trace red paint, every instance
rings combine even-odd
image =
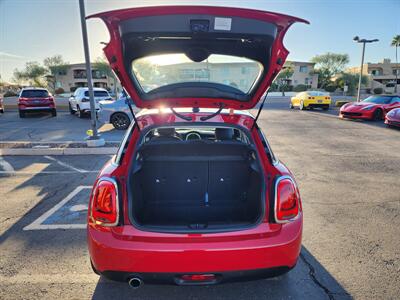
[[[350,103],[341,107],[339,116],[340,115],[342,117],[354,119],[364,119],[369,120],[373,119],[374,114],[377,109],[381,109],[382,113],[383,113],[383,117],[391,110],[396,108],[400,108],[400,102],[396,103],[386,104],[378,104],[367,102],[361,101],[363,102]],[[342,113],[347,113],[356,113],[361,115],[345,115]],[[372,106],[372,108],[368,110],[362,108],[369,107]]]

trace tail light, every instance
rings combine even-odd
[[[118,192],[118,188],[117,183],[114,179],[103,177],[105,178],[100,178],[96,185],[92,194],[90,209],[90,217],[92,221],[99,225],[106,226],[114,226],[118,224],[119,211]]]
[[[82,97],[82,102],[88,102],[91,100],[88,98],[84,97],[83,99]]]
[[[310,98],[310,100],[315,98],[313,97],[308,97],[309,100]]]
[[[278,223],[286,223],[291,221],[297,217],[301,208],[300,197],[298,189],[294,181],[291,177],[287,176],[281,176],[277,181],[275,187],[275,221]]]
[[[17,100],[22,101],[28,101],[29,99],[30,98],[21,97]]]

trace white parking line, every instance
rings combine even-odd
[[[77,172],[81,173],[85,173],[89,172],[88,170],[84,170],[84,169],[77,168],[73,166],[63,162],[50,156],[43,156],[47,159],[54,161],[61,166],[65,167]]]
[[[81,191],[84,189],[91,189],[93,186],[79,186],[74,190],[65,198],[30,224],[23,228],[23,230],[34,230],[57,229],[85,229],[87,224],[42,224],[45,220],[63,206]]]
[[[15,171],[11,164],[10,164],[6,161],[0,156],[0,166],[3,168],[4,172],[15,172]]]

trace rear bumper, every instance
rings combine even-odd
[[[264,223],[252,229],[229,233],[196,235],[184,234],[164,234],[139,231],[132,226],[120,226],[113,230],[102,228],[89,224],[88,229],[88,244],[90,256],[94,266],[99,272],[112,279],[123,280],[134,275],[140,275],[144,281],[148,277],[167,278],[166,282],[173,282],[175,274],[198,274],[211,273],[222,277],[224,281],[241,274],[251,277],[255,274],[266,277],[286,272],[296,264],[301,248],[302,226],[302,216],[291,223],[282,226],[274,224],[270,226]]]
[[[17,108],[21,111],[52,111],[57,109],[55,107],[47,106],[20,106]]]
[[[216,272],[212,274],[215,275],[215,279],[208,281],[189,282],[182,280],[182,275],[191,275],[187,273],[137,273],[127,272],[105,271],[100,274],[111,280],[127,282],[133,277],[137,277],[147,284],[151,284],[192,285],[204,285],[217,284],[231,282],[246,281],[263,279],[282,275],[293,269],[295,265],[291,267],[277,267],[265,269],[248,270],[225,272]]]
[[[330,104],[325,104],[315,103],[311,103],[309,104],[305,107],[316,108],[329,108],[330,106]]]

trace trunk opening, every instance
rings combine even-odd
[[[234,230],[248,228],[258,223],[264,213],[264,195],[263,174],[255,151],[252,145],[236,141],[189,140],[183,141],[151,141],[140,146],[129,178],[130,194],[130,215],[136,225],[155,231],[200,232]]]

